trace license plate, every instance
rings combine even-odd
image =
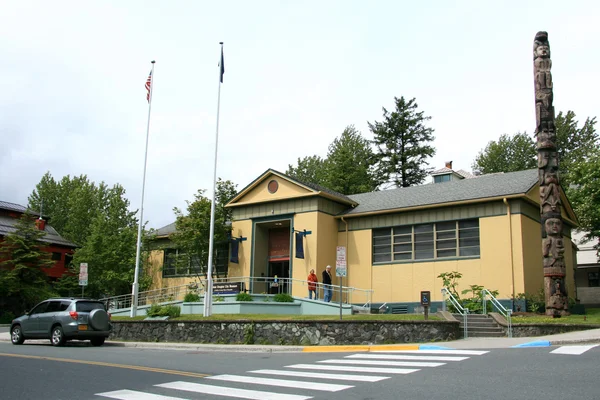
[[[88,326],[86,325],[79,325],[78,328],[78,330],[83,331],[87,330],[88,328]]]

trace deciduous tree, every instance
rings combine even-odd
[[[533,138],[525,133],[519,132],[512,136],[505,134],[501,135],[498,141],[491,141],[487,144],[486,148],[479,153],[472,165],[473,170],[477,170],[484,174],[503,172],[512,172],[536,168],[537,164],[537,149]]]

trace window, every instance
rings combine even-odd
[[[163,273],[163,277],[189,275],[201,274],[205,271],[203,270],[200,256],[196,255],[191,256],[177,249],[164,249]]]
[[[51,301],[48,306],[45,312],[49,313],[50,312],[56,312],[60,311],[61,306],[61,302],[59,301]]]
[[[104,310],[104,304],[100,302],[82,301],[78,301],[76,304],[76,310],[74,311],[81,312],[90,312],[96,309],[99,309]]]
[[[598,272],[589,272],[588,275],[588,286],[591,287],[599,287],[600,285],[600,273]]]
[[[442,175],[434,176],[434,183],[438,183],[447,182],[451,181],[451,175],[449,174],[445,174],[447,175]]]
[[[372,233],[373,257],[373,263],[383,263],[395,261],[432,260],[454,257],[471,257],[480,256],[479,219],[471,219],[470,220],[448,221],[426,224],[412,225],[373,229]]]
[[[43,302],[35,307],[30,313],[31,314],[37,314],[45,312],[45,311],[47,308],[49,303],[47,302]]]
[[[62,258],[62,254],[59,252],[52,252],[52,254],[51,259],[55,261],[60,261]]]

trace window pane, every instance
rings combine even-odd
[[[423,233],[419,234],[415,234],[415,242],[428,241],[433,241],[433,233]]]
[[[462,249],[462,247],[479,246],[479,238],[477,237],[473,238],[471,238],[459,239],[459,244]]]
[[[449,221],[447,222],[440,222],[436,223],[436,229],[438,232],[441,231],[456,230],[456,222],[454,221]]]
[[[402,235],[398,236],[394,236],[394,242],[395,244],[400,243],[408,243],[412,242],[412,235]]]
[[[399,227],[394,227],[393,230],[394,235],[405,234],[412,234],[412,226],[397,226]]]
[[[433,250],[434,249],[430,250],[415,251],[415,259],[433,259],[434,255]]]
[[[468,228],[478,228],[479,226],[479,220],[477,219],[473,219],[471,220],[463,220],[459,221],[459,229]]]
[[[381,228],[379,229],[373,229],[373,237],[386,236],[390,236],[391,234],[391,228]]]
[[[439,232],[438,230],[437,234],[437,238],[440,239],[452,239],[456,238],[456,231],[449,231]]]
[[[433,224],[423,224],[421,225],[415,225],[414,229],[415,233],[432,232],[433,232]]]
[[[433,252],[434,244],[433,246],[433,241],[429,241],[425,242],[421,242],[415,243],[415,251],[418,250],[432,250]]]
[[[412,243],[407,243],[405,244],[395,244],[393,248],[395,253],[400,252],[412,252]]]
[[[468,237],[479,237],[479,229],[477,228],[475,229],[462,229],[459,231],[459,235],[461,238]]]
[[[391,247],[389,246],[374,246],[373,249],[373,253],[376,254],[391,253]]]
[[[480,248],[478,247],[463,247],[465,248],[460,248],[460,256],[476,256],[480,255]]]
[[[389,253],[385,254],[374,254],[373,257],[373,262],[376,263],[383,262],[387,262],[391,261],[391,254]]]
[[[411,260],[412,258],[412,253],[396,253],[398,254],[394,254],[394,259],[395,261],[404,260]]]
[[[437,256],[438,258],[449,257],[456,257],[456,249],[453,249],[449,250],[438,250],[437,252]]]
[[[373,245],[390,245],[391,243],[391,236],[388,236],[384,237],[373,237]]]
[[[452,240],[438,240],[436,244],[438,250],[439,249],[455,249],[456,247],[456,240],[454,239],[450,239]]]
[[[58,252],[52,252],[51,260],[57,261],[61,260],[62,253]]]

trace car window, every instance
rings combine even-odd
[[[99,302],[82,301],[78,301],[76,304],[76,311],[79,312],[91,312],[92,310],[99,309],[103,309],[104,311],[104,307],[103,303]]]
[[[49,304],[44,312],[48,313],[52,312],[56,312],[60,311],[61,302],[59,301],[50,301]]]
[[[60,311],[66,311],[69,307],[71,303],[72,302],[66,301],[62,301],[60,307]]]
[[[35,308],[31,310],[30,314],[37,314],[45,312],[46,309],[48,305],[48,302],[45,302],[38,304]]]

